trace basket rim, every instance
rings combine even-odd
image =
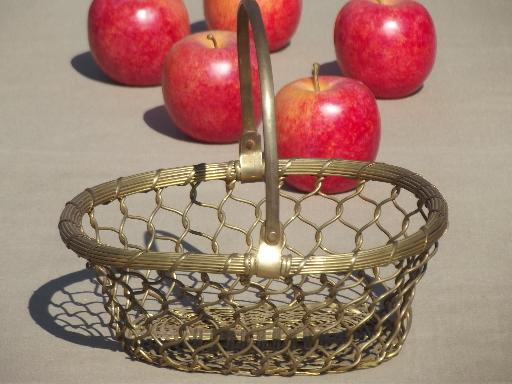
[[[254,255],[248,254],[181,253],[145,251],[115,247],[99,243],[84,232],[82,226],[82,218],[95,207],[133,194],[149,192],[163,187],[186,185],[194,182],[220,180],[236,180],[236,162],[228,162],[197,165],[157,170],[119,178],[85,190],[66,203],[58,225],[61,237],[66,246],[80,256],[95,264],[112,267],[142,270],[164,270],[171,271],[240,274],[251,274]],[[305,175],[340,176],[371,181],[385,182],[407,190],[423,201],[428,211],[427,221],[419,230],[405,238],[375,248],[332,255],[309,255],[306,260],[298,256],[283,256],[282,276],[298,274],[327,273],[340,273],[385,265],[425,252],[441,238],[448,228],[448,210],[447,203],[437,188],[420,175],[403,168],[377,162],[368,162],[334,159],[287,159],[279,161],[279,176]]]

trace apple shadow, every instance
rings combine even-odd
[[[206,31],[208,30],[208,27],[205,20],[200,20],[202,21],[197,21],[191,24],[190,27],[191,33],[196,33]]]
[[[302,191],[301,191],[288,183],[288,182],[285,181],[282,185],[280,189],[281,191],[291,193],[302,195],[305,195],[306,193]]]
[[[336,60],[320,64],[320,75],[329,76],[344,76]]]
[[[70,62],[71,65],[78,73],[87,78],[93,80],[107,84],[114,85],[119,85],[108,77],[98,66],[94,60],[92,55],[89,51],[77,55],[72,58]]]
[[[423,90],[424,86],[424,84],[422,84],[417,90],[407,95],[400,97],[391,98],[377,97],[376,98],[381,101],[387,101],[402,100],[407,99],[414,96],[418,94]]]
[[[303,196],[309,193],[299,189],[290,184],[289,182],[285,181],[282,185],[280,189],[281,190],[285,192],[292,193],[294,193],[299,196]],[[328,194],[328,195],[333,196],[339,195],[337,196],[353,193],[357,187],[355,187],[351,189],[343,192],[335,193]],[[335,176],[329,176],[332,177],[337,177]]]
[[[334,61],[327,62],[320,65],[320,75],[329,76],[347,76],[341,70],[336,60],[332,60]],[[408,95],[402,97],[394,98],[389,98],[375,97],[379,100],[385,101],[388,100],[397,100],[406,99],[410,97],[414,96],[421,92],[424,87],[423,83],[420,88]]]
[[[273,55],[274,54],[278,54],[286,50],[292,43],[290,39],[285,45],[281,47],[276,50],[269,52]]]
[[[159,133],[167,136],[177,140],[189,142],[195,142],[194,140],[185,134],[181,131],[179,129],[170,118],[166,109],[165,106],[162,105],[148,110],[144,113],[143,118],[144,122],[152,129]]]

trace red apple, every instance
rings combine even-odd
[[[278,152],[280,158],[338,158],[351,160],[370,161],[375,160],[380,140],[380,116],[374,95],[364,84],[357,80],[336,76],[317,76],[319,66],[315,66],[315,77],[297,80],[283,87],[276,96],[276,109],[278,136]],[[329,176],[323,182],[321,191],[329,194],[343,192],[354,188],[358,185],[358,180]],[[300,191],[309,192],[315,188],[316,176],[290,176],[285,181]]]
[[[165,55],[174,43],[187,35],[190,31],[188,14],[182,0],[94,0],[90,6],[88,20],[88,33],[91,52],[99,67],[112,79],[122,84],[138,86],[160,85],[162,67]]]
[[[431,71],[435,60],[436,50],[436,35],[433,21],[427,10],[415,0],[351,0],[339,12],[335,24],[334,39],[338,61],[344,75],[363,81],[379,98],[400,98],[411,94],[419,89]]]
[[[237,37],[235,32],[227,31],[208,31],[190,35],[175,44],[166,57],[163,73],[163,92],[166,106],[171,118],[179,129],[196,140],[212,143],[229,143],[239,140],[242,127],[240,88],[237,49]],[[256,124],[261,120],[261,100],[256,59],[253,46],[251,57],[254,113]]]
[[[302,0],[256,0],[260,7],[269,45],[270,52],[276,51],[287,45],[295,32],[298,26],[302,9]],[[203,0],[204,12],[207,24],[210,29],[219,29],[236,31],[237,25],[237,12],[239,4],[239,0]]]

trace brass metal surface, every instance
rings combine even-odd
[[[282,237],[279,213],[277,135],[275,111],[274,90],[271,62],[267,40],[259,7],[255,1],[242,1],[239,8],[237,27],[239,67],[241,90],[241,98],[243,118],[243,132],[240,143],[240,160],[242,181],[245,173],[258,174],[259,167],[264,174],[266,189],[266,215],[264,231],[264,241],[269,244],[275,245],[279,243]],[[262,159],[260,146],[254,144],[260,142],[259,136],[253,120],[253,111],[250,56],[249,26],[251,24],[258,63],[262,108],[262,116],[264,139],[264,164],[258,163]],[[255,161],[248,161],[248,157]],[[255,140],[254,135],[258,136]]]
[[[128,355],[150,363],[180,370],[255,375],[321,374],[375,366],[397,355],[404,343],[411,323],[411,307],[416,287],[448,226],[448,207],[438,189],[416,173],[391,165],[334,159],[293,159],[277,161],[272,82],[268,52],[257,5],[253,0],[243,0],[239,13],[239,42],[244,121],[239,161],[164,169],[121,178],[87,189],[65,205],[59,224],[61,239],[93,269],[107,299],[105,307],[110,316],[110,325]],[[251,20],[259,60],[264,114],[264,155],[252,117],[250,78],[247,74],[249,58],[247,22]],[[344,177],[361,180],[356,189],[337,195],[326,195],[320,191],[326,177]],[[315,179],[315,190],[306,195],[285,188],[286,177],[304,175]],[[263,171],[245,169],[244,155],[265,157]],[[278,247],[280,253],[267,264],[260,252],[262,246]],[[262,182],[252,182],[250,174],[267,185],[264,193],[257,188]],[[277,242],[267,236],[273,231],[277,233]],[[246,143],[253,138],[256,145]]]

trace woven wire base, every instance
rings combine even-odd
[[[216,286],[220,297],[228,297],[235,288],[239,292],[229,298],[230,306],[217,303],[206,303],[188,287],[175,288],[174,294],[168,295],[175,277],[148,271],[144,274],[114,271],[109,268],[95,266],[98,278],[109,298],[106,308],[111,315],[111,323],[128,354],[140,360],[185,371],[198,371],[255,375],[319,374],[329,372],[342,372],[357,368],[373,367],[393,357],[400,351],[409,330],[411,318],[411,306],[415,286],[425,271],[427,262],[434,252],[433,247],[432,252],[395,264],[393,274],[384,276],[381,268],[355,272],[349,275],[321,275],[304,277],[299,285],[292,277],[286,282],[292,295],[289,305],[278,306],[272,303],[272,290],[262,288],[277,281],[254,278],[241,278],[224,287]],[[248,306],[245,299],[252,287],[258,287],[267,294]],[[213,283],[208,274],[202,274],[202,291],[207,291]],[[161,306],[155,315],[142,309],[154,307],[155,301]],[[140,280],[141,290],[129,289],[127,284],[138,286],[133,280]],[[299,302],[296,297],[309,298]],[[182,302],[189,302],[185,308]]]
[[[405,341],[411,323],[411,306],[416,285],[426,271],[427,262],[437,251],[437,239],[446,227],[446,219],[431,230],[433,218],[445,213],[446,208],[439,194],[413,173],[383,165],[327,161],[311,163],[319,169],[309,172],[317,177],[316,190],[309,194],[300,194],[283,188],[287,173],[294,174],[294,161],[281,164],[281,215],[285,236],[282,254],[290,254],[290,272],[279,279],[265,279],[247,273],[247,256],[257,250],[265,203],[259,184],[241,184],[234,179],[231,165],[197,166],[134,176],[88,190],[68,204],[60,223],[64,239],[77,253],[88,259],[107,298],[105,307],[110,315],[110,325],[130,356],[150,363],[182,370],[257,375],[321,374],[375,366],[397,354]],[[369,177],[387,179],[385,172],[395,175],[392,182],[362,180],[356,189],[336,196],[325,195],[320,190],[330,165],[349,167],[342,174],[350,174],[350,168],[358,169],[357,176],[372,171]],[[71,235],[65,234],[78,225],[80,230]]]

